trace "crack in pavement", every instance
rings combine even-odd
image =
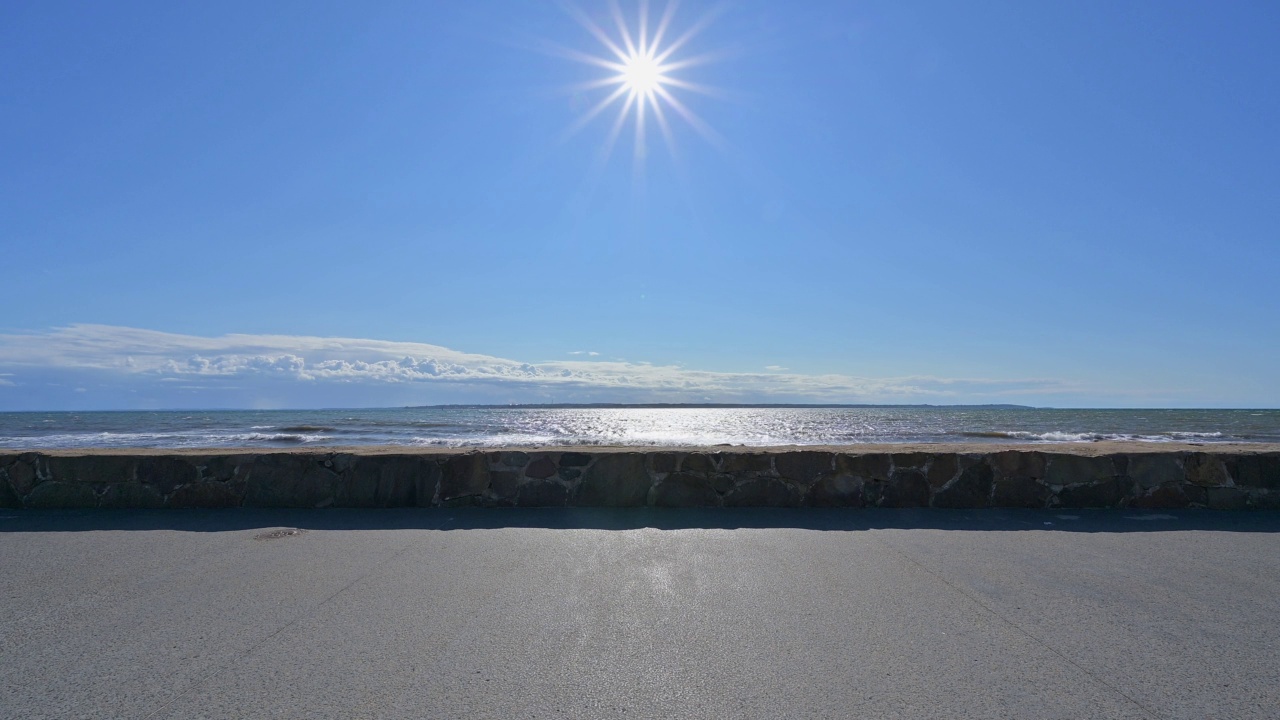
[[[1083,666],[985,603],[979,598],[947,579],[939,573],[931,569],[891,543],[873,535],[873,540],[942,583],[972,603],[1007,625],[1026,638],[1045,649],[1099,684],[1111,690],[1131,703],[1149,718],[1156,720],[1159,716],[1136,699]]]
[[[188,696],[234,664],[247,658],[285,631],[297,625],[304,620],[313,616],[328,603],[357,584],[371,577],[382,570],[388,564],[406,552],[418,542],[412,534],[405,545],[381,560],[369,570],[355,578],[258,641],[239,654],[219,664],[145,717],[144,720],[152,720]]]

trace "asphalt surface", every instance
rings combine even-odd
[[[235,511],[0,512],[0,718],[49,718],[1275,718],[1280,716],[1280,513],[1024,511],[554,510]]]

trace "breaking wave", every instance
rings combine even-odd
[[[1225,438],[1222,432],[1191,432],[1173,431],[1164,433],[1148,434],[1052,431],[1042,432],[1018,431],[959,431],[951,434],[963,437],[967,437],[998,440],[1015,440],[1031,442],[1058,443],[1101,442],[1136,442],[1167,443],[1199,440],[1204,441],[1220,441]]]

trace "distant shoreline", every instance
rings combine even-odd
[[[525,403],[520,404],[452,404],[405,406],[401,409],[618,409],[831,409],[883,409],[906,408],[979,409],[1019,410],[1053,409],[1014,404],[972,404],[950,405],[920,404],[813,404],[791,403]]]

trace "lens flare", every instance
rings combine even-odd
[[[673,39],[668,40],[678,3],[674,0],[666,4],[651,34],[648,2],[640,0],[634,32],[616,1],[610,3],[610,14],[617,33],[612,34],[579,8],[566,2],[564,9],[602,45],[607,54],[600,56],[557,46],[555,54],[609,71],[608,75],[578,86],[574,90],[600,92],[604,95],[571,126],[565,137],[575,134],[612,106],[620,106],[601,153],[606,161],[628,120],[635,126],[635,157],[638,165],[646,153],[648,117],[654,118],[670,152],[675,155],[675,142],[668,113],[674,113],[705,139],[716,145],[721,145],[719,137],[677,94],[685,91],[707,95],[719,94],[713,89],[678,77],[672,74],[713,60],[715,55],[681,56],[686,46],[714,20],[718,10],[708,13]]]

